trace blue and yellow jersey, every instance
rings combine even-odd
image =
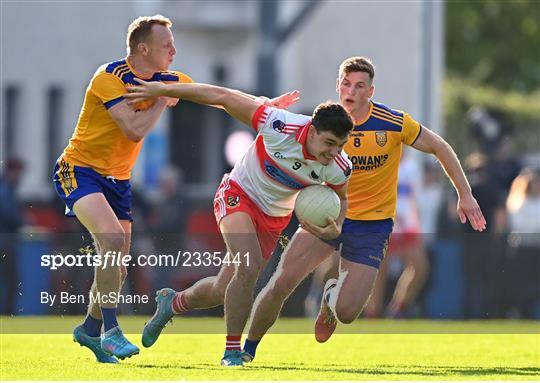
[[[370,108],[367,118],[363,121],[357,122],[344,149],[352,163],[353,169],[348,188],[348,203],[347,218],[354,220],[379,220],[393,218],[395,214],[397,194],[398,169],[402,151],[402,143],[412,145],[421,133],[421,125],[408,114],[403,112],[391,109],[382,104],[371,102]]]
[[[143,140],[138,142],[130,141],[114,121],[108,112],[110,108],[123,100],[128,86],[135,85],[134,78],[140,78],[127,61],[125,59],[102,65],[96,71],[87,88],[83,104],[75,130],[61,157],[65,161],[71,165],[90,167],[102,175],[114,177],[121,180],[129,178],[142,144]],[[190,77],[180,72],[170,71],[166,72],[156,72],[148,81],[159,81],[169,83],[177,82],[186,83],[194,82]],[[136,105],[135,110],[145,110],[151,106],[151,101]]]

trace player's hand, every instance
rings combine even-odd
[[[293,90],[295,91],[288,92],[281,95],[272,99],[265,99],[264,102],[265,105],[281,109],[287,109],[291,105],[299,101],[300,97],[300,92],[297,90]]]
[[[133,80],[141,85],[137,85],[131,86],[127,88],[128,93],[124,95],[124,98],[128,99],[128,104],[132,105],[145,100],[156,98],[162,95],[164,90],[165,84],[155,81],[151,82],[147,82],[137,78]]]
[[[308,221],[302,220],[300,221],[300,225],[307,231],[321,239],[325,240],[329,240],[337,238],[341,233],[341,226],[338,226],[336,222],[332,218],[327,218],[328,223],[325,227],[318,226],[313,224]]]
[[[466,196],[458,198],[457,208],[457,212],[460,220],[463,225],[469,220],[472,228],[477,231],[482,231],[486,229],[486,221],[480,208],[475,198],[470,193]]]

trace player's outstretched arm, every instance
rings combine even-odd
[[[131,105],[141,101],[162,96],[177,98],[190,101],[201,104],[222,106],[231,116],[246,124],[250,125],[252,117],[257,109],[264,102],[255,96],[247,95],[235,90],[222,87],[205,84],[196,83],[188,84],[165,84],[158,82],[146,82],[142,80],[134,79],[141,84],[127,89],[129,93],[125,95]]]
[[[287,92],[281,95],[274,98],[270,99],[264,96],[254,96],[237,90],[229,89],[247,97],[251,98],[256,101],[268,106],[273,107],[280,109],[286,109],[290,106],[299,101],[300,97],[300,92],[297,90]],[[221,105],[211,105],[219,109],[224,109]]]
[[[458,159],[452,147],[441,137],[427,128],[423,127],[419,137],[413,145],[414,148],[424,152],[434,154],[437,158],[456,189],[458,196],[457,212],[461,223],[466,223],[467,218],[474,230],[483,231],[486,227],[486,221],[480,208],[476,200],[472,194],[471,188]]]

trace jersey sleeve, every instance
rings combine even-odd
[[[403,125],[401,135],[401,141],[407,145],[412,146],[420,135],[422,127],[421,124],[416,121],[408,114],[404,112],[403,121]]]
[[[260,105],[253,115],[251,122],[251,126],[254,130],[258,132],[263,128],[268,125],[270,113],[274,112],[274,108],[264,105]]]
[[[104,104],[107,109],[108,109],[120,102],[125,98],[123,96],[126,92],[125,86],[121,80],[115,76],[104,72],[103,72],[96,75],[92,80],[90,84],[90,89]]]
[[[255,112],[253,116],[251,125],[253,129],[265,136],[292,134],[312,120],[310,116],[293,113],[286,110],[267,106],[268,105],[261,105]]]
[[[348,158],[348,156],[342,151],[339,155],[335,157],[331,168],[326,181],[327,186],[328,186],[335,190],[338,190],[342,188],[350,177],[352,170],[352,164]]]

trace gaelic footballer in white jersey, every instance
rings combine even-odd
[[[243,157],[235,166],[230,175],[230,179],[238,183],[241,187],[266,215],[278,217],[289,215],[293,209],[296,196],[301,189],[311,185],[320,184],[325,184],[336,190],[344,186],[351,173],[351,164],[346,154],[342,151],[327,165],[323,165],[306,151],[306,142],[308,130],[311,125],[311,116],[297,114],[267,106],[261,105],[254,115],[252,121],[252,126],[258,133],[256,138]]]

